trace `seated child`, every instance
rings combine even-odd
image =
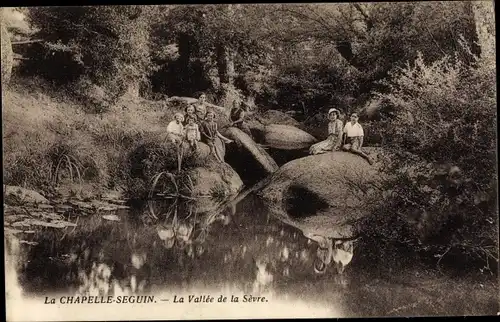
[[[192,117],[188,117],[187,121],[187,125],[184,127],[185,133],[185,137],[188,143],[189,143],[193,150],[196,150],[198,147],[198,142],[200,139],[200,135],[199,128],[195,121],[196,120]]]
[[[173,143],[180,143],[182,140],[183,135],[184,131],[184,127],[182,123],[184,119],[183,115],[180,113],[176,113],[174,116],[174,120],[173,120],[168,124],[167,128],[167,132],[169,136]]]
[[[195,106],[186,104],[185,109],[185,114],[184,116],[185,122],[182,124],[187,125],[188,118],[194,118],[196,124],[197,122],[197,124],[201,121],[196,113]]]

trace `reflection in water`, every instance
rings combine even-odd
[[[191,292],[208,289],[226,294],[236,289],[253,296],[265,294],[290,302],[296,300],[330,309],[335,308],[335,314],[348,316],[397,314],[446,314],[458,303],[448,306],[429,309],[423,301],[421,306],[393,311],[398,302],[412,301],[417,291],[393,283],[389,288],[366,272],[358,272],[352,267],[344,269],[353,259],[354,241],[339,241],[322,235],[318,229],[304,232],[273,217],[257,197],[250,195],[239,202],[210,205],[205,200],[203,207],[208,211],[201,212],[192,201],[173,200],[157,201],[142,210],[117,213],[121,221],[108,221],[99,214],[79,217],[77,229],[57,230],[48,228],[33,233],[33,240],[39,244],[24,247],[26,260],[18,270],[20,283],[25,294],[44,296],[48,293],[91,295],[145,295],[169,292]],[[155,207],[156,219],[152,218],[149,213],[151,206]],[[303,312],[307,316],[314,316],[314,312]],[[403,292],[392,298],[399,288]]]
[[[309,244],[299,231],[283,224],[269,216],[258,199],[252,196],[237,204],[228,203],[209,212],[199,213],[193,210],[194,205],[190,202],[172,201],[159,201],[154,204],[157,220],[152,220],[148,214],[151,204],[145,210],[121,214],[121,222],[107,221],[96,215],[79,219],[79,228],[66,234],[50,231],[36,232],[37,244],[30,249],[29,255],[32,259],[23,271],[21,281],[25,289],[34,293],[51,289],[55,291],[68,291],[88,295],[141,294],[169,286],[183,289],[209,286],[236,287],[247,292],[269,292],[277,290],[291,278],[311,276],[315,252],[314,245]]]
[[[351,240],[335,240],[321,236],[316,235],[310,238],[316,241],[319,246],[317,252],[317,259],[314,265],[314,269],[316,273],[323,274],[329,265],[333,262],[337,273],[342,274],[347,266],[352,260],[354,253],[354,242]]]

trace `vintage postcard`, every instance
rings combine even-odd
[[[4,249],[7,321],[47,321],[393,317],[499,315],[498,247],[497,114],[494,3],[490,1],[425,1],[303,4],[237,4],[3,7],[1,16]]]

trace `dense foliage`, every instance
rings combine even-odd
[[[480,60],[478,68],[468,68],[459,60],[446,57],[427,65],[419,55],[414,62],[394,73],[387,83],[388,92],[379,95],[383,102],[386,114],[377,125],[386,138],[385,146],[393,152],[386,172],[392,175],[385,188],[393,192],[382,201],[374,219],[378,224],[369,223],[368,230],[378,238],[403,241],[415,251],[432,251],[440,260],[448,255],[452,261],[471,257],[486,265],[480,270],[487,269],[488,273],[494,272],[498,261],[498,234],[496,161],[496,105],[495,70]],[[398,209],[394,216],[386,216],[391,209]],[[374,231],[369,227],[378,227]]]

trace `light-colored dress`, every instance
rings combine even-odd
[[[341,136],[343,128],[343,122],[338,119],[337,120],[329,122],[328,127],[328,136],[326,140],[322,141],[311,146],[309,150],[310,154],[318,154],[325,153],[334,149],[340,147],[341,141]]]
[[[183,123],[178,123],[175,119],[168,124],[168,125],[166,130],[168,134],[168,135],[173,142],[178,142],[182,141],[182,137],[184,133],[184,128],[182,124]]]
[[[189,124],[184,127],[186,135],[186,139],[189,141],[199,141],[200,139],[200,135],[199,128],[197,124],[193,123],[194,124]]]

